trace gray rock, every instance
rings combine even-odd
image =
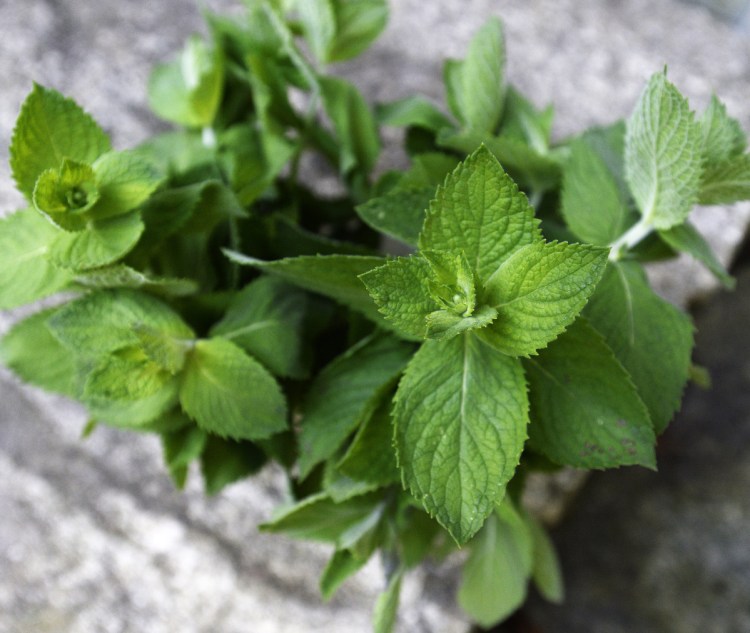
[[[526,610],[542,631],[616,633],[743,633],[750,630],[750,434],[750,337],[746,328],[750,318],[750,267],[739,276],[737,294],[717,297],[697,312],[698,331],[696,361],[710,369],[714,386],[708,391],[689,390],[682,412],[659,443],[659,473],[631,469],[593,475],[568,517],[555,536],[566,574],[567,598],[563,608],[535,602]]]
[[[162,470],[158,447],[151,438],[104,429],[84,443],[77,439],[86,417],[78,407],[27,389],[5,373],[1,374],[0,445],[0,633],[172,632],[233,632],[368,631],[370,605],[382,582],[379,568],[373,563],[328,606],[320,603],[315,582],[328,552],[322,548],[258,534],[256,527],[281,499],[283,487],[279,473],[271,469],[255,480],[232,487],[216,499],[204,499],[195,476],[185,494],[175,492]],[[462,55],[472,33],[491,14],[500,14],[506,22],[511,79],[540,105],[554,101],[558,113],[556,135],[560,138],[592,125],[628,115],[648,75],[668,64],[671,77],[700,107],[715,88],[746,128],[750,128],[748,43],[702,12],[673,2],[562,0],[438,2],[395,0],[391,24],[383,39],[360,60],[340,67],[372,98],[386,100],[420,92],[440,102],[442,57]],[[0,210],[9,211],[23,203],[11,184],[7,163],[7,144],[20,103],[34,80],[73,96],[103,124],[118,149],[134,145],[162,126],[146,109],[145,87],[150,64],[168,58],[190,32],[201,27],[194,5],[178,0],[150,2],[11,0],[0,5],[0,67],[4,88],[0,106]],[[405,631],[450,633],[465,628],[452,596],[456,571],[449,565],[413,575],[405,589],[400,628]],[[727,262],[747,223],[750,211],[746,208],[699,210],[695,219]],[[660,287],[678,301],[714,283],[683,261],[657,274]],[[398,134],[390,133],[384,165],[404,161],[394,146]],[[208,5],[237,11],[240,3],[214,0]],[[18,315],[0,315],[0,331]]]

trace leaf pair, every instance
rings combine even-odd
[[[481,148],[466,160],[446,179],[430,206],[419,240],[420,253],[392,261],[361,276],[385,317],[408,339],[428,339],[410,362],[397,391],[394,414],[396,447],[404,483],[460,544],[477,531],[500,498],[519,461],[526,436],[528,417],[527,386],[519,356],[531,356],[559,336],[581,311],[603,271],[607,251],[598,247],[544,242],[529,203],[488,150]]]

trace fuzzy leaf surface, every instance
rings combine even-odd
[[[538,242],[519,250],[501,266],[487,282],[482,302],[498,311],[498,317],[480,332],[480,336],[498,350],[512,356],[529,356],[553,341],[575,319],[593,292],[606,266],[607,249],[587,245]]]
[[[464,543],[479,529],[503,493],[503,487],[511,478],[519,461],[526,435],[528,404],[525,381],[520,361],[498,352],[469,332],[448,340],[425,342],[409,364],[398,388],[394,417],[396,445],[403,483],[435,518],[447,529],[458,543]]]
[[[697,124],[686,100],[668,80],[663,72],[652,76],[627,124],[625,156],[626,178],[638,207],[645,220],[658,229],[667,229],[684,221],[697,201],[702,169],[701,162],[701,130]]]
[[[703,174],[699,195],[699,203],[704,205],[725,204],[731,204],[738,201],[750,199],[750,154],[742,154],[722,162],[709,166]]]
[[[59,168],[65,157],[78,162],[91,164],[101,155],[111,149],[109,139],[92,117],[73,101],[63,96],[58,92],[36,84],[24,102],[15,127],[10,147],[10,166],[19,190],[30,200],[38,177],[45,170]]]
[[[710,165],[724,161],[743,152],[746,148],[747,140],[741,126],[737,120],[728,115],[725,105],[713,94],[711,100],[701,118],[700,122],[702,134],[702,155],[706,164]]]
[[[419,241],[420,248],[424,250],[444,251],[457,255],[463,252],[480,281],[486,281],[513,252],[541,238],[537,221],[525,195],[519,191],[517,186],[503,170],[497,160],[485,147],[480,147],[450,174],[442,187],[438,188],[435,199],[430,205]]]
[[[692,224],[687,222],[667,230],[660,231],[659,235],[673,248],[678,251],[687,253],[707,267],[726,288],[731,289],[735,286],[735,280],[718,260],[711,247]]]
[[[279,386],[269,372],[235,344],[222,338],[214,338],[197,342],[187,359],[180,389],[180,401],[184,410],[203,429],[225,438],[257,440],[269,437],[275,433],[285,430],[287,426],[287,410],[285,398]]]

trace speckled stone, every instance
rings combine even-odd
[[[0,390],[0,633],[216,633],[367,632],[371,602],[383,583],[377,563],[371,564],[328,605],[320,603],[316,581],[328,555],[327,549],[259,534],[255,526],[269,516],[283,489],[279,474],[271,469],[253,481],[233,486],[218,498],[205,500],[195,476],[184,494],[175,492],[164,473],[154,439],[103,428],[83,443],[78,438],[86,417],[79,407],[25,388],[2,372]],[[489,15],[500,15],[506,23],[510,78],[540,105],[555,102],[557,139],[594,125],[628,115],[648,75],[668,64],[671,79],[701,108],[715,89],[733,113],[750,130],[750,52],[748,43],[702,11],[667,0],[661,2],[601,0],[490,0],[440,1],[393,0],[393,17],[385,36],[360,60],[340,67],[371,99],[386,100],[417,93],[442,101],[441,64],[445,56],[461,56],[471,35]],[[7,145],[20,104],[35,80],[72,96],[100,121],[118,149],[132,146],[163,126],[147,111],[145,86],[151,64],[168,58],[190,32],[201,28],[197,7],[187,0],[129,0],[6,0],[0,3],[0,77],[0,212],[9,212],[23,203],[11,184],[7,163]],[[459,633],[466,625],[451,595],[456,583],[455,565],[449,564],[415,574],[406,584],[399,630],[417,633]],[[749,207],[697,210],[694,219],[727,262],[750,217]],[[659,289],[681,304],[697,291],[714,287],[708,275],[684,260],[654,272]],[[403,164],[394,131],[388,132],[382,167]],[[210,0],[208,6],[238,11],[240,2]],[[0,332],[19,314],[0,314]]]

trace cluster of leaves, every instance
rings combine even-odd
[[[148,96],[156,114],[181,127],[127,151],[113,151],[105,133],[78,105],[53,90],[36,85],[22,107],[11,145],[11,171],[29,206],[0,220],[0,307],[10,309],[59,293],[60,299],[16,324],[0,343],[1,360],[27,382],[83,401],[92,416],[88,431],[101,423],[160,435],[167,467],[178,486],[184,486],[191,462],[199,460],[209,494],[275,460],[289,476],[289,501],[262,529],[332,544],[335,550],[320,582],[326,598],[380,550],[388,583],[374,610],[377,633],[393,630],[402,576],[426,557],[469,544],[458,601],[482,625],[501,621],[524,601],[530,578],[551,601],[563,598],[560,574],[547,535],[520,503],[527,474],[566,466],[599,469],[628,465],[655,466],[654,443],[676,411],[691,371],[692,325],[687,315],[652,293],[642,263],[686,252],[701,260],[727,287],[733,283],[687,218],[694,205],[750,199],[750,161],[744,133],[716,97],[698,119],[664,72],[653,75],[629,119],[552,145],[552,109],[540,110],[505,82],[503,26],[493,19],[473,37],[466,57],[444,65],[448,114],[419,96],[370,108],[354,84],[324,73],[325,65],[358,55],[386,25],[384,0],[248,0],[244,23],[209,14],[210,39],[192,38],[177,60],[155,69]],[[411,168],[372,178],[380,150],[379,125],[402,126]],[[309,153],[338,175],[346,193],[335,199],[321,197],[300,178],[301,158]],[[397,243],[407,257],[382,254]]]

